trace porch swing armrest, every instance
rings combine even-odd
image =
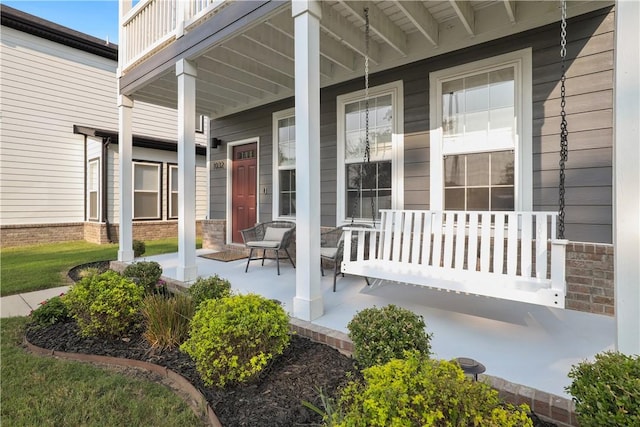
[[[566,261],[566,247],[570,241],[566,239],[553,239],[551,242],[551,269],[550,276],[552,288],[558,291],[562,291],[562,295],[566,295],[566,283],[565,279]]]
[[[343,254],[350,254],[347,261],[357,261],[362,260],[368,255],[365,255],[365,246],[368,246],[366,242],[374,242],[374,250],[375,248],[376,236],[382,230],[368,226],[364,226],[361,224],[351,226],[345,226],[343,229],[345,233],[343,241]]]

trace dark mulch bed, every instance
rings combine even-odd
[[[58,351],[100,355],[140,360],[167,367],[189,380],[205,397],[224,427],[243,426],[286,426],[319,425],[322,417],[302,405],[302,401],[306,400],[321,408],[317,388],[327,392],[333,391],[346,382],[346,373],[354,370],[352,359],[325,345],[313,342],[308,339],[294,335],[288,349],[279,357],[254,381],[246,385],[225,388],[207,387],[203,384],[190,357],[177,350],[153,351],[141,335],[140,330],[134,331],[124,339],[84,338],[79,336],[76,323],[68,322],[41,328],[27,328],[26,337],[29,342],[40,347]]]
[[[320,407],[318,388],[330,394],[346,382],[346,372],[355,372],[352,359],[325,345],[313,342],[308,339],[294,335],[288,349],[279,357],[255,380],[249,384],[222,389],[214,387],[208,387],[203,384],[190,357],[177,350],[153,351],[141,335],[141,330],[133,331],[124,339],[86,338],[79,336],[76,323],[60,323],[47,327],[27,328],[26,339],[36,346],[57,351],[100,355],[141,360],[166,367],[188,379],[206,398],[224,427],[243,426],[287,426],[320,425],[322,420],[320,416],[302,405],[302,401],[306,400]],[[535,427],[552,427],[556,425],[542,421],[535,414],[531,414]]]
[[[293,335],[290,345],[280,357],[276,358],[259,377],[250,383],[223,389],[205,386],[195,368],[195,364],[189,356],[177,350],[154,351],[142,336],[142,328],[133,330],[123,339],[87,338],[79,336],[77,325],[73,322],[55,324],[48,327],[27,328],[26,339],[36,346],[57,351],[99,355],[140,360],[166,367],[186,378],[203,394],[224,427],[245,426],[268,426],[272,427],[320,425],[322,420],[320,415],[304,407],[301,402],[307,401],[322,408],[317,390],[322,389],[325,394],[334,395],[336,390],[347,382],[346,373],[351,372],[358,376],[352,359],[325,345],[313,342],[308,339]],[[88,267],[98,268],[101,272],[109,269],[109,261],[100,261],[75,267],[68,272],[69,276],[74,282],[80,279],[79,273]],[[535,414],[531,414],[535,427],[554,427],[555,424],[543,422]]]
[[[110,261],[100,261],[88,263],[76,266],[70,269],[68,273],[68,277],[75,283],[81,279],[81,272],[86,269],[93,268],[97,269],[99,273],[103,273],[107,271],[110,265]]]

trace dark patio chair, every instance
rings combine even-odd
[[[334,272],[333,283],[333,292],[336,291],[336,277],[341,274],[344,278],[344,274],[341,271],[341,263],[343,258],[344,246],[344,228],[352,225],[346,225],[333,228],[333,229],[321,233],[321,246],[320,250],[321,256],[321,273],[324,277],[324,271],[323,262],[327,262],[333,265]],[[371,226],[366,224],[354,224],[353,227],[366,228],[371,228]],[[352,245],[352,256],[355,256],[356,247],[354,242]],[[365,278],[367,285],[370,285],[368,278],[366,276]],[[353,239],[357,238],[355,235]]]
[[[245,245],[250,251],[245,271],[248,272],[249,263],[253,260],[262,260],[263,266],[267,250],[274,250],[278,275],[280,275],[279,260],[280,262],[280,250],[284,250],[287,256],[285,259],[289,259],[295,269],[295,264],[288,251],[289,246],[295,229],[295,223],[288,221],[274,221],[256,224],[253,228],[242,230],[241,232]],[[254,250],[262,250],[262,257],[253,258],[253,254]]]

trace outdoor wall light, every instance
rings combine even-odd
[[[217,138],[213,137],[211,140],[211,147],[215,149],[222,145],[222,140],[221,140]]]

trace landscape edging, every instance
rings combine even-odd
[[[132,359],[114,357],[79,353],[70,353],[47,349],[39,347],[29,342],[25,336],[24,341],[25,346],[31,353],[44,356],[54,357],[81,362],[124,367],[129,368],[141,369],[156,374],[171,383],[171,389],[188,404],[197,417],[206,421],[212,427],[223,427],[219,420],[203,395],[185,378],[170,369],[148,362]],[[185,396],[179,393],[185,393],[189,398],[185,400]]]

